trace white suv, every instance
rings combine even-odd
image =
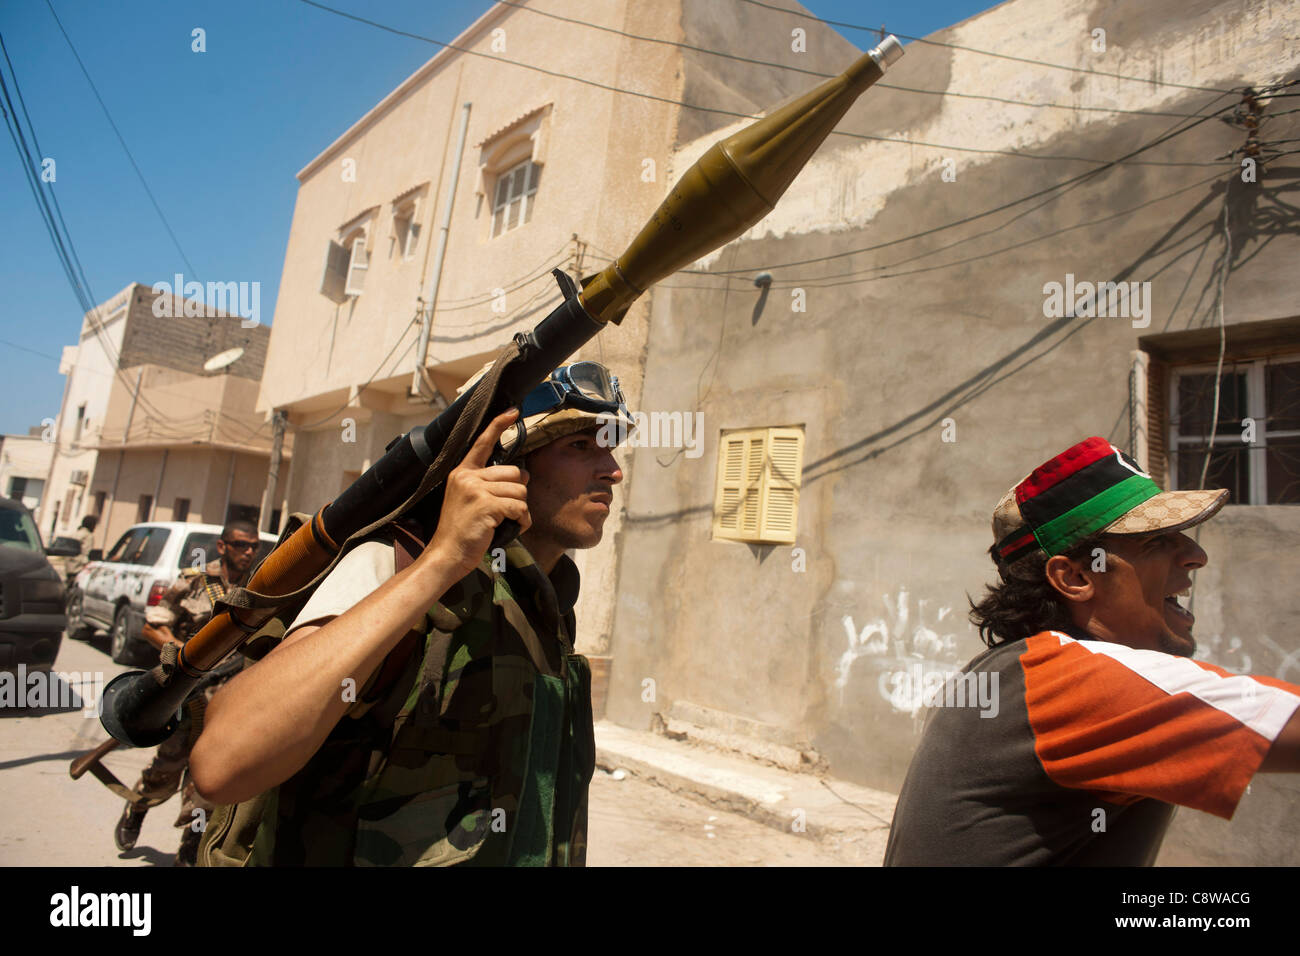
[[[140,636],[146,607],[155,605],[186,568],[201,568],[218,557],[216,545],[222,526],[180,522],[149,522],[130,527],[103,559],[89,562],[77,575],[69,592],[67,634],[74,639],[88,639],[97,629],[110,632],[110,657],[117,663],[157,663],[157,650]],[[266,533],[259,535],[262,543],[254,560],[254,567],[273,547],[277,538]]]

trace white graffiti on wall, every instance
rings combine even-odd
[[[1197,657],[1206,660],[1234,673],[1268,676],[1293,683],[1300,682],[1300,647],[1288,648],[1264,634],[1255,635],[1256,651],[1264,651],[1264,660],[1257,664],[1239,637],[1226,638],[1218,634],[1207,637],[1198,636],[1199,649]]]
[[[886,615],[869,621],[859,630],[851,614],[841,619],[848,639],[848,646],[837,662],[835,684],[842,698],[856,661],[865,657],[877,675],[876,685],[882,697],[898,712],[916,715],[925,703],[924,680],[896,680],[898,674],[912,675],[918,666],[925,672],[952,674],[957,657],[956,648],[958,634],[940,633],[935,629],[947,619],[951,622],[951,607],[941,606],[934,615],[933,627],[927,623],[927,600],[917,599],[915,618],[912,613],[912,602],[906,587],[900,587],[896,599],[882,594]]]

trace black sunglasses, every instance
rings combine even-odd
[[[234,542],[224,539],[218,539],[230,549],[241,550],[250,550],[258,547],[258,542]]]

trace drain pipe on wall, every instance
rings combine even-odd
[[[424,306],[411,389],[412,394],[418,394],[435,401],[440,395],[426,377],[426,365],[433,313],[437,302],[455,195],[459,177],[472,103],[464,102],[452,173],[449,181],[430,284],[430,291]]]

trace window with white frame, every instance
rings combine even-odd
[[[370,234],[372,225],[379,208],[375,206],[340,229],[341,241],[331,240],[327,242],[319,292],[339,305],[362,294],[371,260]]]
[[[420,225],[417,220],[419,201],[417,197],[395,205],[393,215],[392,244],[390,248],[390,255],[397,254],[403,262],[413,258],[419,235]]]
[[[492,209],[493,216],[491,236],[495,237],[530,221],[540,173],[540,167],[529,158],[497,176]]]
[[[479,150],[477,183],[475,189],[477,197],[476,219],[485,211],[490,216],[487,232],[487,239],[495,238],[529,223],[533,217],[542,169],[547,161],[551,104],[531,108],[508,120],[476,145]]]
[[[344,248],[348,250],[349,256],[344,292],[350,296],[359,296],[363,292],[365,279],[369,266],[369,259],[367,249],[367,238],[364,230],[357,230],[348,236],[343,243]]]
[[[1225,361],[1217,382],[1218,411],[1215,415],[1217,363],[1171,366],[1168,375],[1168,436],[1169,476],[1173,489],[1228,488],[1232,504],[1300,504],[1300,353],[1254,358],[1240,357]],[[1214,437],[1212,450],[1208,438]]]

